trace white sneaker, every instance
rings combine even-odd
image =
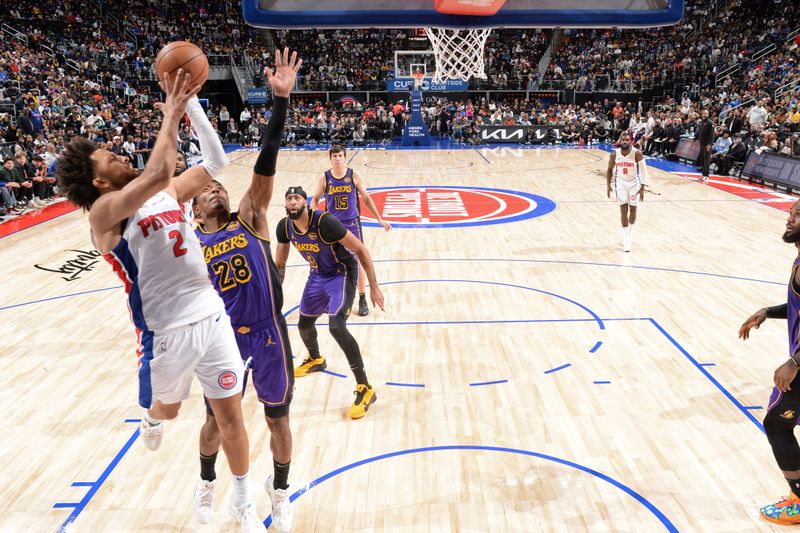
[[[142,438],[142,441],[148,449],[154,451],[158,449],[161,443],[163,432],[164,421],[161,421],[158,425],[152,426],[143,416],[140,426],[140,434]]]
[[[35,198],[34,196],[33,201],[39,208],[43,207],[47,205],[47,203],[36,197]]]
[[[288,533],[291,531],[293,522],[293,512],[288,489],[275,489],[272,474],[266,479],[265,488],[270,498],[272,505],[272,523],[279,533]]]
[[[193,501],[193,509],[194,515],[198,522],[202,524],[206,524],[210,522],[213,516],[214,509],[216,480],[208,481],[200,479],[197,484]]]
[[[243,507],[237,507],[231,498],[228,507],[228,511],[241,525],[240,529],[241,533],[262,533],[266,531],[263,521],[259,519],[254,504],[251,502]]]

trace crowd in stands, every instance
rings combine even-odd
[[[786,41],[788,33],[800,27],[800,13],[789,0],[734,0],[718,13],[711,13],[705,2],[689,2],[686,20],[676,27],[644,30],[583,30],[567,32],[547,66],[543,81],[539,79],[539,61],[555,36],[551,31],[507,29],[493,31],[486,45],[487,81],[471,81],[471,88],[536,90],[558,81],[580,90],[638,89],[640,84],[679,73],[694,75],[691,88],[679,102],[669,97],[644,107],[607,101],[578,106],[517,99],[490,101],[476,95],[474,100],[427,97],[423,115],[433,135],[475,144],[482,124],[515,124],[529,126],[527,143],[591,144],[615,140],[622,131],[632,132],[640,148],[654,157],[670,157],[680,137],[692,137],[701,109],[709,110],[717,125],[714,163],[725,173],[743,149],[773,151],[793,156],[800,155],[800,99],[797,88],[774,93],[784,84],[800,80],[800,38]],[[32,0],[16,0],[2,20],[22,34],[15,37],[5,31],[0,44],[0,214],[39,207],[57,194],[52,173],[60,150],[75,135],[83,135],[115,152],[129,155],[137,167],[143,167],[160,125],[152,94],[142,80],[152,78],[153,58],[164,43],[177,39],[194,40],[208,53],[232,54],[245,49],[262,64],[271,62],[263,35],[243,23],[239,4],[221,0],[209,2],[126,0],[114,3],[55,0],[46,6]],[[394,73],[394,50],[406,48],[409,30],[340,30],[274,31],[274,42],[297,49],[304,62],[298,81],[299,90],[382,90]],[[369,102],[323,102],[294,94],[285,141],[287,145],[330,142],[387,143],[398,137],[409,116],[404,104],[380,100]],[[212,102],[207,113],[224,142],[257,144],[270,113],[265,106],[249,106],[236,114]],[[197,143],[190,127],[183,127],[177,141],[184,153],[197,154]],[[738,61],[742,67],[731,76],[716,78],[724,67]],[[776,50],[753,60],[753,54],[770,43]],[[117,27],[101,14],[111,12],[123,23]]]

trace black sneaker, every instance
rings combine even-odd
[[[361,316],[366,316],[369,314],[369,310],[366,299],[362,298],[359,302],[358,315]]]

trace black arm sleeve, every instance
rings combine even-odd
[[[319,233],[322,240],[327,243],[333,243],[341,240],[347,235],[347,230],[343,224],[335,217],[326,213],[319,219]]]
[[[768,318],[773,318],[786,319],[788,315],[787,303],[782,304],[765,308],[766,313]]]
[[[286,230],[287,219],[285,217],[279,221],[275,231],[276,238],[279,243],[287,244],[290,243],[290,239],[288,237]]]
[[[282,134],[286,119],[289,99],[286,97],[275,97],[273,104],[271,117],[265,129],[262,139],[262,147],[254,168],[254,173],[265,176],[274,176],[275,172],[277,156],[280,148]]]

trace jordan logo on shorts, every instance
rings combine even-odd
[[[783,414],[779,415],[783,418],[789,420],[787,419],[791,419],[795,417],[795,411],[791,410],[786,410]]]
[[[277,344],[273,341],[271,336],[269,336],[267,341],[265,345],[265,347],[268,347],[272,345],[273,345]]]

